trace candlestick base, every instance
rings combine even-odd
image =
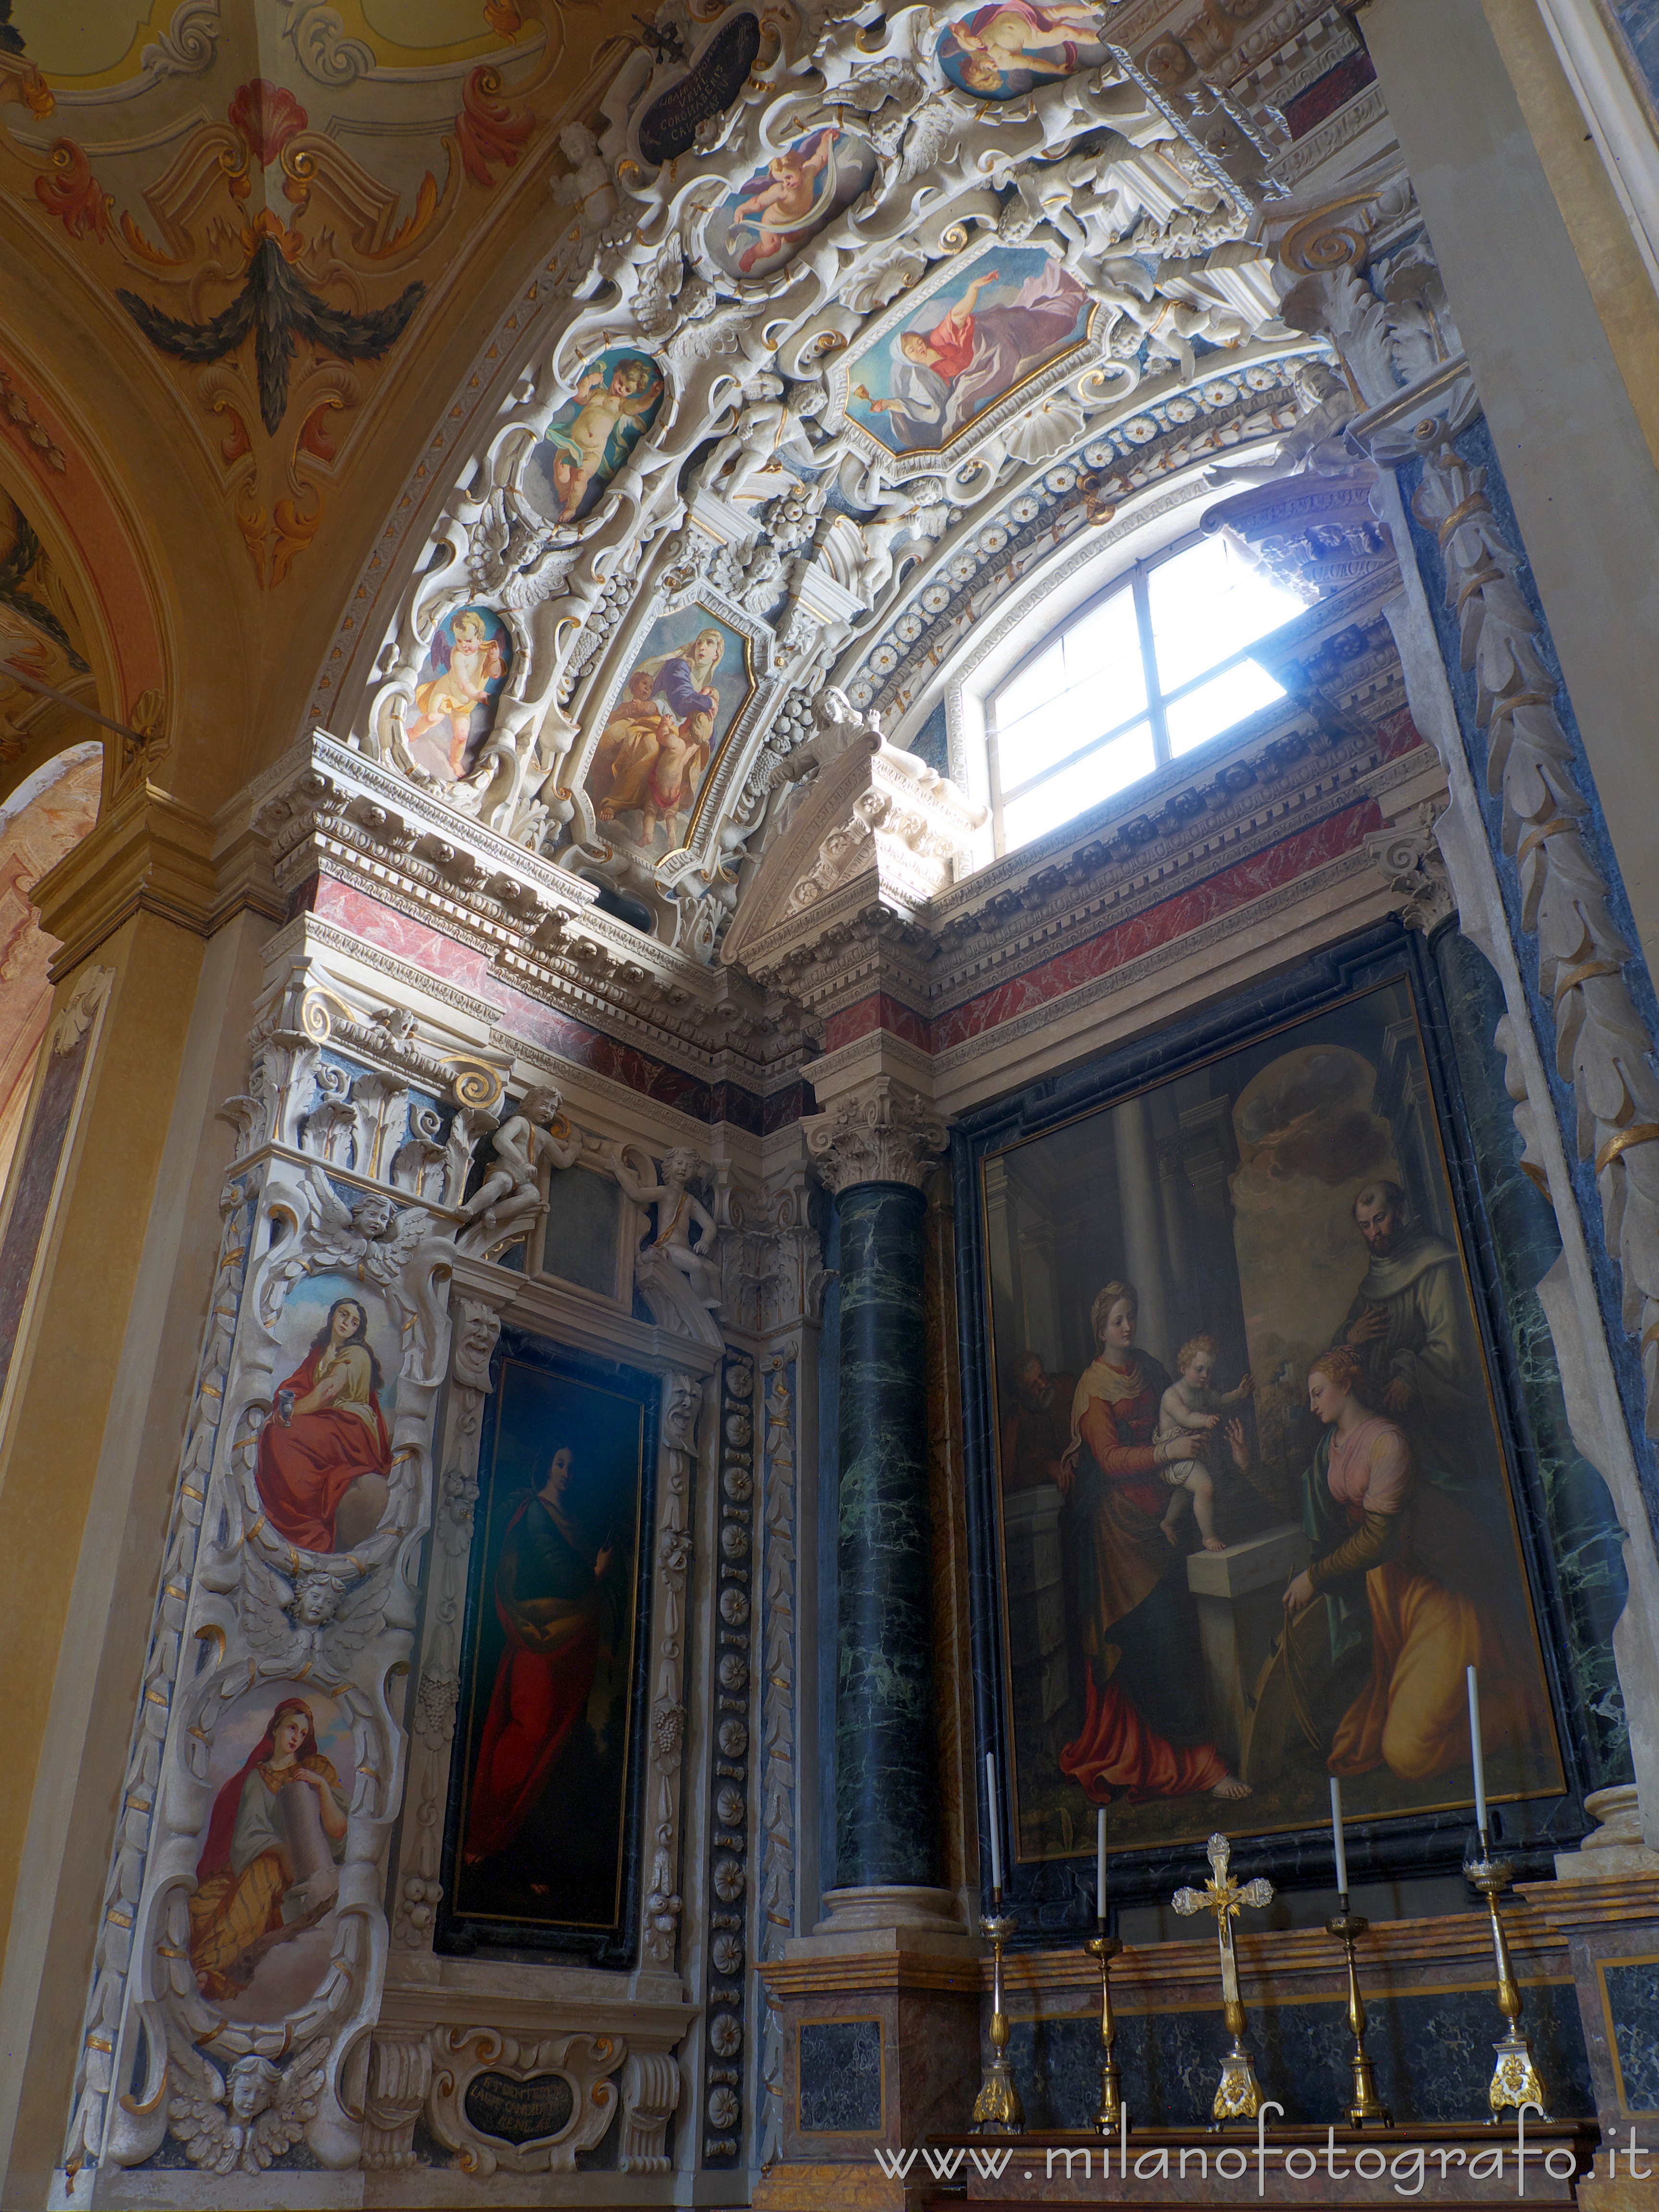
[[[1358,1984],[1355,1948],[1358,1938],[1368,1929],[1368,1919],[1347,1911],[1346,1893],[1341,1899],[1342,1909],[1327,1924],[1328,1931],[1344,1945],[1348,1986],[1348,2023],[1356,2042],[1350,2063],[1353,2090],[1347,2114],[1350,2124],[1357,2128],[1370,2125],[1393,2126],[1392,2116],[1377,2093],[1373,2066],[1364,2044],[1368,2021]]]
[[[1263,2101],[1262,2092],[1254,2071],[1252,2053],[1237,2037],[1223,2058],[1220,2077],[1212,2106],[1212,2124],[1218,2126],[1226,2120],[1256,2118]]]
[[[1120,2071],[1115,2061],[1115,2023],[1111,2002],[1109,1976],[1111,1961],[1124,1948],[1120,1938],[1103,1933],[1085,1943],[1085,1952],[1100,1962],[1102,1978],[1101,2065],[1101,2101],[1091,2124],[1104,2136],[1117,2132],[1122,2112]]]
[[[1483,1894],[1488,1908],[1494,1952],[1498,2006],[1506,2023],[1504,2034],[1495,2043],[1496,2063],[1487,2094],[1491,2118],[1495,2125],[1504,2112],[1531,2105],[1547,2117],[1547,2093],[1522,2027],[1522,1999],[1513,1970],[1498,1899],[1514,1879],[1511,1862],[1491,1857],[1483,1832],[1480,1857],[1464,1865],[1465,1878]]]
[[[1004,2002],[1002,1969],[1003,1947],[1018,1926],[1017,1917],[997,1910],[981,1919],[981,1933],[992,1942],[994,1959],[994,2008],[989,2035],[994,2054],[973,2107],[972,2125],[979,2132],[1022,2133],[1024,2124],[1023,2104],[1006,2057],[1010,2029]]]

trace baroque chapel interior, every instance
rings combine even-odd
[[[0,1800],[0,2208],[686,2207],[922,2212],[947,2204],[1485,2202],[1659,2210],[1659,0],[3,0],[0,27],[0,1680],[14,1753]]]

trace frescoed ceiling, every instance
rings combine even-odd
[[[20,758],[33,746],[45,725],[61,720],[63,709],[7,674],[8,666],[59,691],[95,702],[82,626],[67,586],[43,544],[36,520],[15,500],[0,491],[0,764]]]
[[[278,587],[325,525],[347,478],[362,423],[456,278],[509,184],[534,170],[561,115],[589,103],[638,38],[611,30],[611,11],[518,0],[152,0],[152,4],[67,6],[63,0],[15,0],[0,49],[0,192],[115,305],[125,339],[165,369],[190,434],[204,449],[261,589]]]

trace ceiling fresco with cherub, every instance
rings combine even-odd
[[[1265,98],[1164,88],[1148,57],[1173,16],[1009,5],[826,23],[778,0],[762,10],[703,5],[621,70],[565,144],[567,221],[514,337],[521,380],[463,447],[432,446],[411,478],[409,526],[392,518],[313,698],[317,719],[487,830],[614,890],[642,927],[703,962],[712,957],[757,860],[793,805],[791,757],[816,731],[813,700],[834,688],[903,722],[960,635],[1076,536],[1107,533],[1164,480],[1203,489],[1205,470],[1279,442],[1322,398],[1301,374],[1322,345],[1285,322],[1261,226],[1291,137]],[[490,659],[443,756],[424,706],[457,622],[492,617]],[[1240,0],[1230,18],[1245,67],[1255,9]],[[1339,60],[1354,43],[1340,24],[1314,29]],[[459,487],[436,513],[432,479]],[[1304,27],[1320,11],[1280,0]]]

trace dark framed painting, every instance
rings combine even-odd
[[[659,1378],[503,1328],[483,1422],[444,1852],[444,1893],[436,1948],[453,1954],[491,1948],[575,1952],[605,1967],[628,1965],[635,1956],[647,1686],[649,1574],[659,1397]]]
[[[970,1529],[979,1566],[975,1680],[982,1747],[997,1752],[1013,1899],[1052,1928],[1092,1917],[1096,1808],[1105,1804],[1115,1899],[1167,1899],[1218,1827],[1281,1887],[1331,1886],[1328,1781],[1340,1775],[1358,1878],[1453,1871],[1474,1824],[1466,1667],[1477,1666],[1487,1785],[1509,1843],[1543,1820],[1556,1850],[1584,1826],[1563,1671],[1560,1601],[1529,1489],[1528,1439],[1495,1286],[1480,1267],[1487,1233],[1429,963],[1393,926],[1240,1001],[969,1118],[954,1137],[966,1374]]]

